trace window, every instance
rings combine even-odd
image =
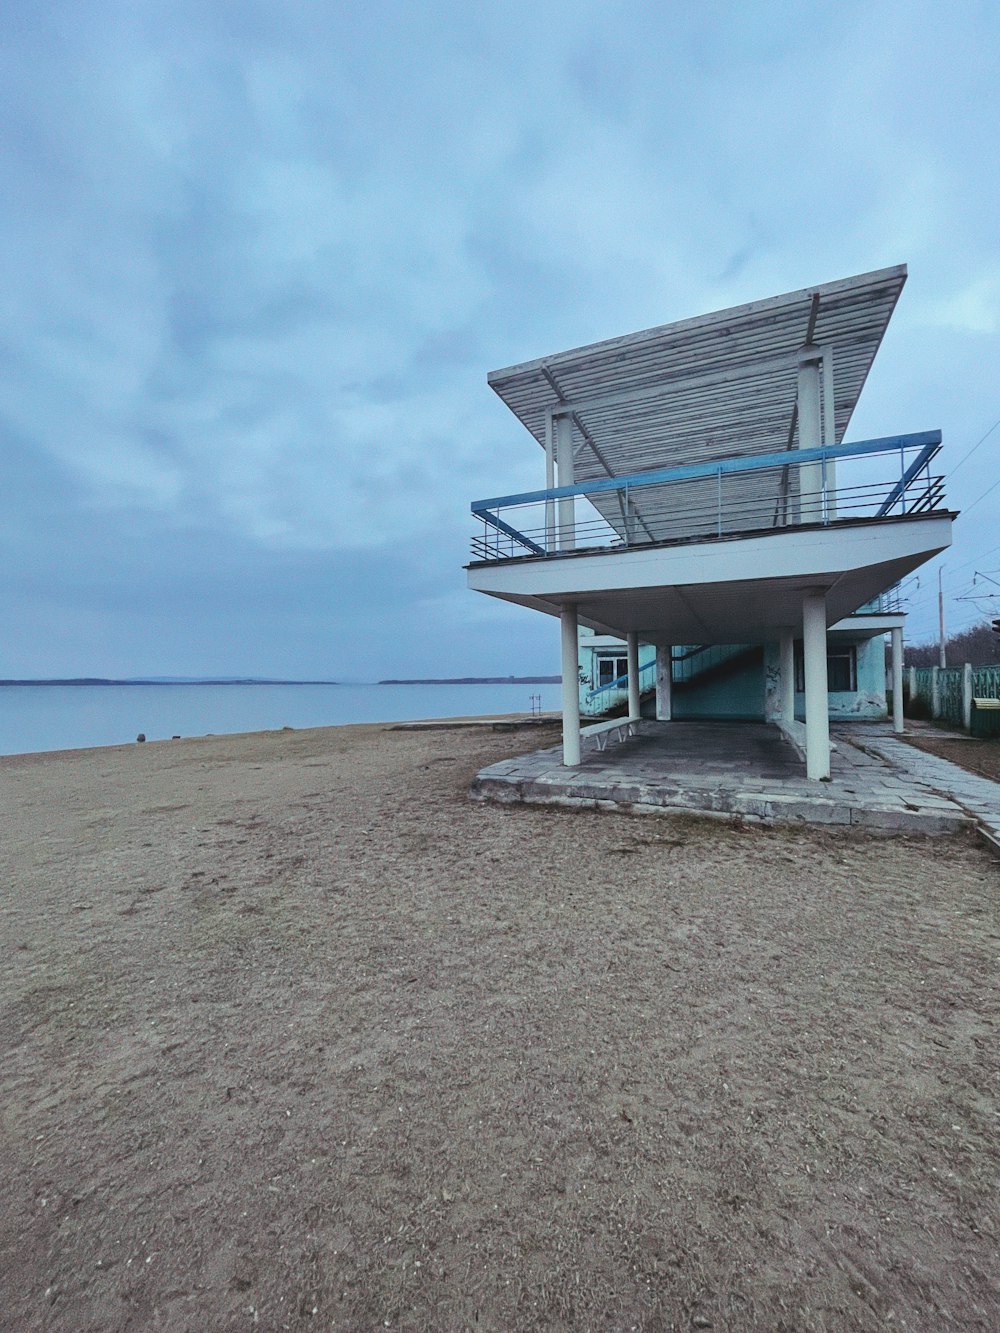
[[[857,651],[855,646],[837,646],[829,649],[827,655],[828,693],[854,692],[857,688]],[[798,693],[805,692],[803,648],[801,641],[795,641],[795,688]]]
[[[828,653],[828,692],[854,692],[857,686],[856,648],[847,646]]]
[[[597,660],[597,670],[598,674],[597,683],[598,687],[608,686],[621,677],[627,675],[627,657],[601,656]]]

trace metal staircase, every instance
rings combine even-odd
[[[675,649],[672,658],[672,687],[675,692],[705,684],[725,676],[763,659],[763,649],[759,646],[739,644],[732,645],[702,644]],[[641,714],[651,718],[655,713],[655,662],[650,662],[640,669],[640,690]],[[588,702],[604,696],[610,700],[615,692],[627,689],[627,674],[588,693]],[[627,713],[627,702],[620,701],[604,710],[604,716],[611,717]]]

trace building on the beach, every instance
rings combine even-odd
[[[898,581],[950,544],[953,515],[945,506],[942,479],[930,470],[942,443],[939,430],[845,443],[846,430],[907,275],[901,265],[629,335],[492,372],[488,382],[545,451],[544,488],[477,501],[471,508],[480,526],[467,574],[471,588],[560,618],[562,647],[564,764],[580,763],[581,713],[590,712],[603,687],[625,678],[627,712],[639,718],[646,684],[654,717],[757,717],[778,725],[802,753],[811,779],[830,776],[830,716],[878,717],[886,714],[884,640],[892,639],[892,722],[902,730],[902,614],[890,596]],[[580,652],[580,627],[598,636]]]
[[[701,718],[759,721],[770,720],[767,684],[779,680],[780,660],[762,644],[711,645],[674,645],[671,657],[672,685],[672,718],[682,721]],[[830,719],[885,720],[888,715],[884,641],[882,632],[855,631],[849,618],[828,631],[828,691]],[[583,627],[579,631],[579,705],[581,718],[598,718],[628,707],[627,641]],[[638,672],[641,716],[655,717],[656,646],[640,642],[638,646]],[[804,720],[804,665],[801,641],[795,643],[795,706],[797,720]]]

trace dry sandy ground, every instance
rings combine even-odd
[[[0,761],[2,914],[0,1320],[4,1329],[544,1329],[991,1330],[997,1328],[995,951],[998,868],[971,840],[868,840],[858,836],[469,803],[464,796],[475,767],[539,742],[534,736],[354,728],[169,743]]]

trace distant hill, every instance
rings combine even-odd
[[[230,678],[155,677],[145,678],[104,678],[84,677],[80,678],[22,679],[0,679],[0,686],[123,686],[166,685],[333,685],[342,683],[334,680],[294,680],[244,677]]]
[[[518,685],[537,684],[561,684],[561,676],[555,675],[541,676],[472,677],[449,678],[384,679],[377,683],[381,685],[452,685],[475,684],[514,684]]]
[[[222,678],[182,677],[108,678],[91,677],[61,678],[0,679],[0,686],[133,686],[164,685],[323,685],[360,684],[365,682],[344,682],[333,680],[307,680],[243,677]],[[389,679],[377,681],[378,685],[435,685],[502,684],[528,685],[535,684],[559,684],[562,678],[558,675],[535,676]]]

